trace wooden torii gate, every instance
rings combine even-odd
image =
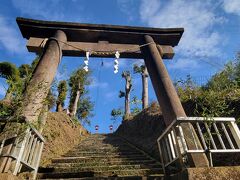
[[[22,18],[17,18],[17,22],[23,36],[28,40],[27,45],[28,51],[42,54],[39,63],[36,68],[32,78],[26,90],[24,99],[22,113],[27,122],[35,122],[40,114],[43,104],[55,75],[62,56],[85,56],[85,51],[96,52],[91,54],[92,57],[114,57],[114,53],[108,53],[119,51],[123,58],[143,58],[148,71],[158,100],[161,107],[165,123],[167,127],[178,117],[186,117],[186,115],[176,91],[162,59],[172,59],[174,55],[173,47],[178,44],[184,31],[184,28],[153,28],[106,25],[72,23],[44,21]],[[182,125],[183,130],[186,138],[186,143],[189,148],[197,145],[201,146],[193,127],[187,123]],[[205,155],[196,153],[197,154],[190,154],[189,162],[192,167],[208,167],[208,161]],[[43,45],[47,39],[46,45]]]
[[[42,55],[39,63],[35,71],[29,86],[35,86],[40,82],[46,84],[45,90],[40,87],[33,91],[27,91],[28,102],[24,110],[24,114],[29,121],[35,121],[37,116],[39,116],[41,103],[37,102],[33,103],[28,103],[34,101],[39,101],[39,99],[44,99],[55,75],[62,56],[85,56],[85,51],[96,52],[91,54],[92,57],[114,57],[114,53],[108,53],[119,51],[122,58],[139,58],[144,59],[145,63],[150,75],[157,98],[162,109],[165,123],[167,127],[177,117],[184,117],[186,116],[172,82],[164,65],[162,58],[167,59],[172,59],[174,55],[173,47],[177,45],[183,33],[184,29],[182,28],[169,28],[165,29],[159,28],[149,28],[124,26],[102,25],[86,24],[59,22],[43,21],[21,18],[17,18],[18,25],[24,38],[28,39],[27,46],[28,50]],[[39,94],[39,98],[36,98],[36,94]],[[46,46],[42,46],[47,41]],[[140,46],[144,44],[146,46]]]

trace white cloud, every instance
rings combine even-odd
[[[178,59],[173,62],[169,64],[168,65],[169,68],[172,69],[178,69],[185,70],[189,70],[189,66],[190,67],[193,69],[199,67],[198,62],[196,60],[188,59],[184,59],[180,58],[182,59]]]
[[[64,16],[63,12],[59,11],[59,0],[40,1],[28,0],[12,0],[12,2],[15,8],[19,9],[22,14],[25,14],[33,16],[40,16],[41,18],[55,20],[63,19],[64,17]]]
[[[83,6],[79,5],[76,5],[76,0],[72,0],[67,3],[63,0],[49,0],[45,1],[27,0],[11,0],[14,7],[20,11],[22,16],[27,16],[31,18],[34,18],[46,20],[65,21],[72,21],[79,22],[83,21],[81,14],[83,15]],[[82,4],[80,0],[78,0],[78,4]]]
[[[160,6],[160,1],[158,0],[142,0],[142,2],[140,8],[140,14],[141,18],[143,21],[147,21],[147,22],[158,13]]]
[[[223,3],[223,8],[227,13],[231,13],[236,14],[240,16],[240,0],[224,0]]]
[[[92,83],[88,86],[90,89],[95,88],[101,88],[105,89],[110,86],[109,85],[107,82],[99,82],[97,78],[96,77],[92,77]]]
[[[8,24],[8,19],[0,15],[0,45],[10,52],[13,53],[22,53],[25,51],[24,47],[25,49],[24,41],[21,36],[15,28],[9,23]]]
[[[212,57],[219,56],[221,53],[219,45],[221,42],[220,33],[212,31],[214,25],[220,24],[224,22],[224,18],[220,17],[217,17],[212,6],[211,1],[203,2],[199,0],[194,1],[182,0],[178,0],[164,1],[166,2],[155,0],[142,0],[140,8],[140,12],[141,20],[146,23],[150,26],[157,27],[184,27],[185,31],[179,45],[176,49],[179,54],[189,57],[196,56],[208,56]]]
[[[137,6],[136,5],[136,1],[134,0],[117,0],[117,1],[120,11],[124,13],[124,15],[125,13],[128,19],[126,20],[131,21],[133,21],[135,16],[136,15],[131,12],[135,11]]]

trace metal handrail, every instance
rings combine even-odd
[[[224,117],[213,117],[215,118],[209,117],[210,118],[202,117],[179,117],[171,123],[167,128],[159,137],[157,141],[159,149],[162,165],[165,172],[167,167],[177,162],[183,165],[186,158],[187,158],[187,154],[192,153],[203,153],[207,154],[216,153],[227,153],[240,152],[240,132],[234,118]],[[182,123],[190,123],[191,125],[196,127],[197,135],[203,147],[199,148],[196,142],[195,144],[195,149],[189,149],[186,143],[184,132],[181,126]],[[205,132],[209,137],[209,146],[207,146],[207,141],[208,141],[204,135]],[[215,134],[211,132],[211,127],[216,132]],[[216,145],[216,140],[221,143]],[[209,159],[211,165],[212,163],[212,159]],[[195,129],[190,128],[192,132]],[[193,138],[194,143],[197,140]],[[222,131],[219,130],[222,129]]]

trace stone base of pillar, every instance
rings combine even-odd
[[[204,180],[208,179],[215,180],[224,179],[239,180],[240,174],[240,166],[229,166],[225,167],[221,167],[197,168],[188,168],[177,174],[172,175],[167,178],[167,179],[172,180]]]

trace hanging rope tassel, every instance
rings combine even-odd
[[[120,53],[117,51],[116,50],[115,57],[116,59],[114,61],[114,72],[115,74],[118,73],[118,68],[119,64],[118,60],[120,56]]]
[[[86,58],[85,56],[84,63],[85,65],[83,69],[87,72],[88,72],[89,58],[90,53],[87,51],[86,54]]]

